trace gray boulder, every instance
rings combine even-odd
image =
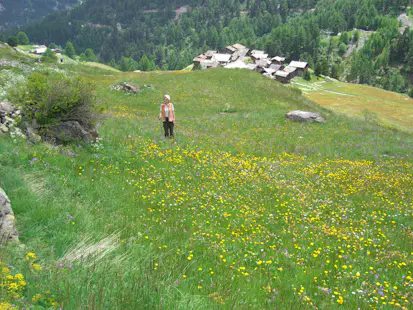
[[[9,128],[5,125],[0,123],[0,133],[5,133],[9,131]]]
[[[12,105],[6,102],[0,102],[0,114],[1,112],[6,113],[12,113],[15,109],[16,108]]]
[[[77,121],[65,121],[60,124],[54,128],[51,132],[51,138],[58,142],[67,142],[75,140],[81,140],[87,143],[95,140],[98,134],[94,130],[88,131]]]
[[[17,242],[19,241],[18,237],[18,233],[16,229],[15,218],[14,214],[11,208],[11,203],[4,190],[0,188],[0,244],[4,244],[8,242]]]
[[[27,134],[28,140],[35,144],[41,142],[42,140],[41,136],[39,135],[38,134],[35,129],[31,128],[32,127],[27,126]]]
[[[287,112],[286,118],[290,120],[298,122],[302,122],[313,123],[313,122],[324,123],[326,122],[324,118],[321,117],[319,113],[309,112],[297,110],[296,110],[288,113]]]

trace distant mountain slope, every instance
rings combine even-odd
[[[403,12],[408,20],[413,13],[408,0],[218,0],[178,0],[174,1],[160,0],[86,0],[68,12],[55,12],[38,22],[19,29],[27,33],[31,41],[46,45],[53,43],[64,46],[70,40],[79,55],[91,47],[99,59],[123,71],[148,70],[158,69],[167,70],[183,69],[191,64],[194,57],[207,50],[220,50],[224,47],[238,42],[253,49],[265,50],[271,56],[282,55],[288,60],[306,60],[316,73],[356,83],[368,84],[399,92],[409,92],[413,95],[409,78],[413,76],[413,32],[408,28],[401,33],[398,17]],[[9,35],[15,35],[16,29],[0,35],[0,40],[7,40]]]
[[[66,10],[71,8],[79,2],[78,0],[0,0],[0,29],[7,29],[24,25],[30,22],[35,21],[53,12]]]

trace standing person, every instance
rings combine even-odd
[[[165,133],[165,137],[169,137],[169,135],[172,139],[174,137],[174,133],[173,133],[175,117],[174,112],[174,106],[170,101],[170,96],[166,94],[165,96],[164,94],[164,102],[162,105],[161,103],[160,112],[158,119],[162,120]]]

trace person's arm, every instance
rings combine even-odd
[[[162,104],[160,107],[160,112],[158,118],[160,120],[162,116]]]

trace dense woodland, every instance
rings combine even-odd
[[[397,17],[402,12],[410,13],[409,0],[238,0],[178,0],[174,1],[156,0],[88,0],[68,12],[56,12],[37,23],[22,28],[33,42],[48,44],[53,43],[64,47],[68,41],[72,42],[78,55],[92,48],[100,61],[116,66],[123,70],[181,69],[189,65],[197,54],[208,49],[219,49],[227,45],[239,42],[251,48],[264,49],[271,55],[281,55],[291,59],[308,61],[317,74],[322,74],[349,81],[365,83],[400,92],[407,92],[409,88],[409,76],[413,75],[413,31],[400,31]],[[366,44],[358,51],[345,55],[350,46],[356,47],[364,33],[369,35],[365,37]],[[185,5],[190,7],[187,13],[177,14],[175,10]],[[17,31],[3,34],[3,39]]]
[[[79,1],[77,0],[0,0],[0,29],[5,29],[23,25],[38,20],[47,15],[56,11],[64,11],[76,5]]]

